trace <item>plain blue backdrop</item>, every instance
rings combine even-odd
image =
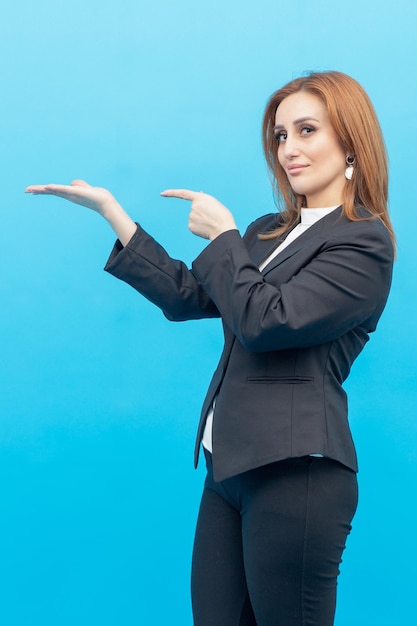
[[[242,230],[254,217],[273,210],[273,199],[261,151],[260,128],[265,101],[276,88],[307,70],[335,69],[349,73],[362,83],[374,102],[386,138],[391,168],[390,205],[400,247],[391,298],[378,330],[354,368],[348,385],[351,421],[360,459],[360,505],[343,563],[336,626],[386,626],[411,623],[415,616],[417,432],[415,181],[416,177],[417,84],[415,70],[416,2],[400,0],[387,4],[371,0],[345,2],[296,0],[292,2],[219,0],[203,3],[187,0],[73,0],[3,1],[0,11],[0,151],[2,190],[0,242],[1,281],[0,498],[0,622],[5,626],[142,626],[191,625],[188,576],[193,532],[203,473],[192,469],[193,438],[201,402],[222,345],[219,321],[172,324],[132,290],[101,271],[114,240],[111,231],[97,215],[54,198],[24,196],[27,184],[70,181],[78,177],[111,189],[122,204],[176,256],[190,262],[206,243],[187,232],[187,204],[158,197],[166,187],[188,187],[214,194],[232,210]]]

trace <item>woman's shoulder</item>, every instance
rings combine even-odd
[[[266,233],[269,231],[274,230],[282,226],[282,218],[279,212],[274,212],[263,215],[259,217],[249,224],[246,231],[246,234],[258,233]]]
[[[373,214],[370,210],[363,206],[355,207],[356,218],[352,219],[346,216],[342,212],[342,215],[345,219],[345,223],[348,224],[351,230],[356,230],[369,233],[379,234],[381,237],[390,239],[389,231],[379,216]]]
[[[378,216],[374,215],[365,207],[360,206],[356,208],[356,219],[351,219],[342,212],[337,220],[336,219],[327,234],[329,246],[340,243],[340,245],[348,244],[365,248],[373,248],[384,249],[386,253],[392,258],[394,254],[394,248],[389,230]]]

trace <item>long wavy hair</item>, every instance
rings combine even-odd
[[[387,155],[381,129],[373,106],[367,94],[358,82],[346,74],[334,71],[312,73],[294,80],[272,94],[265,108],[262,133],[264,153],[280,209],[280,227],[260,237],[265,238],[273,238],[285,232],[298,222],[302,206],[305,206],[306,199],[292,190],[285,172],[278,160],[278,145],[273,132],[276,111],[281,102],[288,96],[301,91],[310,93],[318,97],[326,106],[331,124],[334,129],[345,152],[355,157],[354,173],[351,179],[346,181],[343,193],[343,212],[351,220],[380,219],[388,230],[395,246],[395,238],[391,221],[388,212],[388,170]],[[371,218],[364,218],[358,211],[358,207],[365,207],[371,214]]]

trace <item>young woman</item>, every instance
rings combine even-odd
[[[125,281],[158,306],[171,321],[222,316],[226,343],[203,406],[196,444],[196,462],[202,442],[208,468],[195,537],[192,573],[192,597],[195,626],[329,626],[333,625],[338,568],[357,503],[356,457],[348,423],[346,395],[342,387],[352,364],[375,329],[386,302],[390,286],[395,243],[387,209],[387,162],[381,130],[369,98],[357,82],[339,72],[323,72],[296,79],[272,95],[266,107],[263,128],[264,151],[283,210],[258,218],[242,237],[229,210],[209,194],[182,189],[164,191],[163,196],[182,198],[191,202],[189,230],[211,241],[190,268],[168,256],[165,250],[128,216],[108,191],[77,180],[70,185],[31,186],[26,190],[34,194],[53,194],[96,210],[110,223],[118,237],[105,269]]]

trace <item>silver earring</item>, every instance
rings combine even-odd
[[[347,155],[346,158],[346,164],[347,166],[345,170],[345,178],[350,181],[353,175],[354,169],[353,165],[355,164],[355,157],[351,155]]]

